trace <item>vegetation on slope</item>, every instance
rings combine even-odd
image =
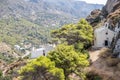
[[[56,67],[55,68],[55,63],[48,58],[41,56],[43,57],[40,57],[29,62],[26,66],[22,68],[19,72],[21,75],[21,79],[24,80],[64,80],[64,75],[63,70]]]
[[[85,79],[85,74],[83,70],[85,66],[86,68],[89,64],[89,63],[87,59],[87,55],[81,54],[83,53],[80,54],[76,52],[73,46],[65,45],[66,44],[62,44],[58,46],[54,49],[56,50],[51,51],[48,55],[48,59],[49,57],[51,60],[55,62],[56,66],[56,67],[61,68],[63,69],[65,77],[65,80],[69,80],[71,78],[68,76],[72,75],[72,73],[76,74],[78,76],[83,80]]]
[[[66,44],[62,44],[60,45],[53,51],[51,51],[47,57],[40,57],[36,59],[32,60],[25,66],[20,70],[21,80],[48,80],[46,79],[51,80],[66,80],[73,79],[69,76],[72,75],[74,73],[79,79],[83,79],[84,80],[86,78],[85,75],[84,71],[83,69],[89,65],[89,63],[87,59],[87,55],[81,54],[83,53],[79,54],[76,52],[75,51],[73,46],[65,45]]]
[[[50,38],[49,34],[49,30],[48,29],[41,26],[35,24],[22,18],[18,18],[20,19],[16,18],[10,17],[6,19],[0,19],[0,29],[1,27],[0,34],[0,41],[7,43],[11,45],[13,45],[23,43],[26,41],[34,44],[39,44],[44,42],[48,42],[49,37]]]
[[[9,76],[3,76],[1,69],[0,72],[0,80],[11,80],[13,79]]]
[[[52,35],[51,36],[53,37],[54,43],[56,41],[57,42],[66,43],[67,41],[68,45],[74,45],[75,49],[79,51],[83,51],[85,49],[89,48],[91,46],[93,38],[93,32],[92,25],[91,27],[85,19],[81,19],[77,24],[70,24],[66,25],[59,29],[52,31]]]
[[[89,64],[88,60],[87,59],[88,56],[84,53],[88,53],[85,50],[91,45],[92,39],[93,38],[92,31],[92,27],[83,19],[77,24],[67,25],[53,32],[52,35],[55,38],[60,38],[58,39],[62,42],[64,42],[64,44],[61,44],[57,46],[54,50],[49,53],[48,54],[47,58],[45,57],[41,57],[37,59],[33,60],[25,66],[20,70],[20,75],[23,76],[22,80],[41,80],[47,79],[51,80],[52,77],[52,80],[64,80],[76,79],[76,78],[80,79],[85,80],[86,78],[84,71],[84,68],[88,66]],[[51,74],[51,67],[52,65],[52,69],[54,69],[58,68],[58,70],[52,70],[53,71]],[[74,78],[72,77],[73,73],[74,74],[78,77]],[[58,71],[59,72],[54,72],[56,71]],[[89,30],[89,34],[88,32]],[[48,72],[48,76],[47,74]],[[62,39],[63,38],[65,39]],[[71,40],[68,40],[69,39]],[[60,71],[61,70],[63,71]],[[54,73],[54,76],[53,74]],[[42,78],[43,76],[43,79]],[[56,78],[57,76],[57,79]]]

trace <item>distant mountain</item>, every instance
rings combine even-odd
[[[101,9],[103,5],[93,4],[89,4],[85,2],[81,1],[71,0],[0,0],[0,17],[8,16],[11,15],[15,17],[22,17],[27,19],[28,20],[41,25],[44,26],[54,26],[52,25],[58,26],[62,25],[66,23],[74,22],[77,19],[86,17],[90,12],[91,10],[96,9]]]
[[[18,40],[29,40],[23,37],[22,33],[23,35],[24,33],[24,37],[29,36],[33,39],[35,39],[39,40],[43,39],[43,41],[48,41],[49,30],[52,29],[57,28],[65,24],[72,23],[76,22],[77,21],[81,18],[83,18],[87,16],[90,12],[91,10],[96,9],[101,9],[103,5],[95,4],[89,4],[85,2],[81,1],[71,0],[0,0],[0,27],[2,30],[3,24],[5,25],[7,25],[3,27],[9,28],[6,33],[2,33],[7,36],[8,36],[7,33],[9,33],[11,33],[13,37],[15,34],[17,37],[17,34],[21,35],[21,39]],[[39,27],[34,27],[36,31],[32,32],[32,30],[31,30],[31,34],[28,35],[29,32],[26,33],[23,28],[27,27],[26,28],[26,30],[30,31],[30,29],[32,29],[33,26],[37,26],[36,25]],[[37,29],[39,29],[40,35],[36,33]],[[21,33],[20,30],[23,30],[23,32]],[[3,32],[5,32],[6,31],[1,31],[0,33]],[[19,27],[17,30],[15,29],[18,27]],[[27,22],[28,24],[24,23]],[[12,27],[9,26],[11,25]],[[41,36],[42,34],[42,37],[40,37]],[[13,33],[12,31],[13,29]],[[2,36],[1,34],[0,36]],[[10,21],[12,22],[9,22]],[[39,38],[38,37],[39,35]],[[47,40],[44,40],[45,39]]]

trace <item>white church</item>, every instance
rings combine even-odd
[[[110,47],[112,41],[114,37],[116,37],[117,34],[120,30],[118,24],[116,26],[114,30],[110,29],[109,28],[109,23],[107,22],[104,24],[105,25],[94,30],[94,47],[98,48],[103,47]]]

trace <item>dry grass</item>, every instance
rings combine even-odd
[[[111,50],[107,48],[104,48],[100,50],[100,52],[99,57],[102,58],[106,58],[110,56],[111,54]]]
[[[117,66],[117,65],[120,61],[120,59],[118,58],[112,58],[110,57],[106,59],[106,62],[109,67]]]
[[[111,57],[112,53],[112,51],[111,50],[107,48],[104,48],[100,50],[100,52],[99,57],[103,59],[104,59],[104,60],[106,63],[108,67],[117,66],[117,65],[120,61],[120,59],[118,58],[113,58]]]
[[[107,19],[113,21],[111,22],[113,26],[114,25],[119,21],[120,17],[120,9],[119,9],[114,12],[109,14],[107,18]]]
[[[101,78],[97,70],[92,68],[92,69],[89,70],[88,68],[86,71],[87,74],[86,75],[87,79],[85,80],[102,80],[102,76]]]
[[[118,58],[113,58],[111,57],[112,53],[110,49],[106,48],[103,48],[100,50],[96,52],[100,54],[99,55],[98,59],[93,62],[92,65],[90,65],[89,69],[86,70],[88,74],[86,75],[92,80],[96,80],[91,76],[95,76],[103,78],[101,79],[104,80],[120,80],[120,59]],[[96,57],[94,56],[98,57],[95,55],[96,54],[92,55],[92,57]]]
[[[120,61],[117,65],[117,68],[120,72]]]

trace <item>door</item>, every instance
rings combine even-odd
[[[105,40],[105,46],[108,46],[108,40]]]

